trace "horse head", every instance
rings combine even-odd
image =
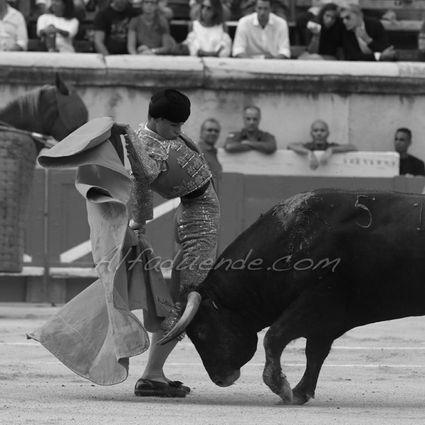
[[[55,95],[57,107],[57,114],[48,134],[52,136],[59,141],[88,121],[88,111],[80,96],[61,80],[59,74],[56,74]]]
[[[56,78],[55,85],[46,85],[28,92],[9,103],[4,109],[0,110],[0,121],[21,130],[39,133],[50,136],[59,141],[64,138],[73,131],[88,121],[88,111],[80,96],[65,83],[57,73]],[[40,150],[42,146],[37,143],[37,149]]]

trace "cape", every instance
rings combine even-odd
[[[144,237],[137,239],[133,231],[128,227],[131,180],[129,173],[123,164],[123,152],[120,137],[112,134],[111,129],[114,123],[108,116],[91,120],[38,158],[39,162],[43,167],[77,167],[75,187],[86,200],[93,258],[99,278],[91,285],[62,307],[60,311],[41,327],[26,336],[38,341],[65,365],[79,375],[101,385],[112,385],[123,381],[128,377],[129,358],[142,353],[149,348],[148,331],[157,331],[162,320],[172,314],[173,302],[162,274],[160,270],[147,267],[154,254],[149,242]],[[144,326],[131,310],[143,309]]]

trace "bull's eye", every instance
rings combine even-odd
[[[205,326],[201,326],[197,329],[197,333],[196,334],[199,340],[206,340],[207,338],[207,327]]]

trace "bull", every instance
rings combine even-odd
[[[322,189],[296,195],[278,204],[262,216],[225,249],[203,283],[188,295],[185,310],[177,324],[160,342],[165,343],[178,336],[185,330],[196,348],[212,381],[223,388],[232,384],[240,377],[240,368],[251,359],[257,349],[257,333],[269,326],[264,338],[265,360],[263,379],[266,385],[286,403],[303,404],[314,396],[321,367],[331,348],[333,341],[352,328],[376,322],[425,314],[425,197],[420,195],[379,191],[355,191]],[[280,360],[283,351],[289,342],[300,337],[306,338],[306,369],[299,383],[292,390],[282,370]]]

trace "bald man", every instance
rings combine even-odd
[[[316,120],[311,125],[310,134],[312,139],[310,142],[302,143],[290,143],[287,148],[303,156],[307,156],[309,161],[309,165],[312,170],[317,169],[321,165],[326,165],[333,154],[338,153],[343,153],[358,150],[353,144],[347,144],[341,145],[336,143],[328,142],[328,140],[330,133],[328,125],[324,120]],[[315,151],[324,151],[319,160]]]

